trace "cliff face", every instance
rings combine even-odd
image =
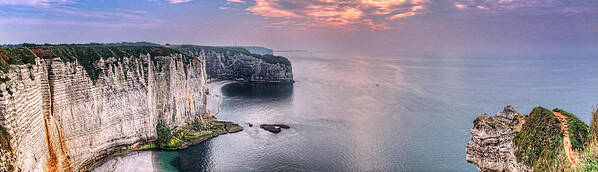
[[[36,171],[78,171],[112,149],[121,146],[125,146],[157,139],[156,126],[159,122],[170,128],[185,126],[195,120],[209,118],[206,108],[206,75],[204,63],[198,59],[178,53],[169,53],[158,55],[143,53],[137,56],[103,56],[89,64],[97,73],[91,72],[80,60],[64,61],[65,57],[54,51],[31,49],[37,56],[34,64],[11,65],[11,69],[0,77],[5,78],[0,85],[0,124],[7,132],[0,140],[8,137],[9,145],[2,145],[0,168],[7,170]],[[90,52],[97,51],[83,47],[77,50]],[[94,80],[89,74],[98,74]],[[115,55],[120,53],[111,50]],[[71,56],[74,52],[68,52]]]
[[[479,171],[531,171],[531,169],[524,164],[517,162],[517,158],[515,154],[516,149],[516,145],[513,141],[516,134],[521,128],[523,116],[516,111],[510,106],[506,106],[503,111],[498,113],[493,118],[487,114],[483,114],[474,121],[474,126],[471,130],[472,137],[466,148],[466,155],[467,161],[477,165]]]
[[[293,78],[292,69],[290,61],[284,57],[268,55],[261,55],[253,54],[246,50],[241,48],[225,48],[184,45],[177,47],[178,49],[194,56],[197,56],[206,61],[206,71],[209,78],[215,80],[230,80],[254,82],[278,82],[293,83]]]
[[[590,169],[595,172],[596,160],[593,151],[595,146],[588,143],[590,132],[589,127],[574,115],[561,109],[556,108],[551,110],[541,107],[536,107],[527,115],[521,115],[508,105],[504,110],[493,117],[483,114],[474,121],[474,127],[471,131],[472,137],[466,149],[467,161],[476,164],[481,171],[587,171],[582,169]]]

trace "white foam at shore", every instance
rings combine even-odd
[[[133,152],[122,156],[118,156],[112,157],[108,160],[99,166],[95,167],[91,172],[109,172],[107,171],[114,172],[154,172],[153,161],[152,157],[154,152],[148,151],[141,151],[139,152]]]
[[[207,97],[207,108],[211,113],[212,111],[212,115],[216,115],[219,113],[221,100],[222,100],[222,93],[221,88],[225,85],[231,83],[233,83],[233,81],[216,81],[218,82],[214,82],[208,83],[209,96],[208,94]]]

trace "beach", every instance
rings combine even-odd
[[[216,115],[219,113],[220,109],[220,104],[222,100],[222,93],[221,89],[223,86],[234,82],[232,81],[216,81],[214,82],[209,82],[208,85],[208,89],[209,93],[207,96],[207,109],[213,114],[211,115]]]
[[[150,172],[154,171],[154,166],[152,156],[153,158],[153,151],[136,151],[138,152],[133,152],[123,155],[116,156],[110,157],[104,162],[100,165],[96,167],[91,171],[96,172],[103,172],[107,171],[118,172],[133,172],[131,171],[140,172]]]
[[[154,153],[153,151],[138,151],[120,155],[108,157],[99,165],[93,168],[92,172],[102,172],[106,171],[121,172],[147,172],[156,171],[155,164],[153,159]],[[219,81],[208,83],[209,94],[207,96],[207,108],[212,115],[216,115],[220,110],[220,104],[222,100],[222,93],[221,88],[225,85],[234,82],[230,81]]]

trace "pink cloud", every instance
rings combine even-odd
[[[276,0],[256,0],[256,5],[249,8],[247,10],[254,13],[254,14],[263,16],[269,18],[297,18],[302,17],[290,11],[284,10],[279,8]]]
[[[154,2],[167,2],[171,4],[177,4],[187,2],[194,1],[192,0],[149,0],[147,1]]]
[[[310,27],[339,28],[353,30],[361,30],[365,28],[372,30],[386,30],[391,29],[390,22],[394,20],[417,15],[424,9],[424,4],[428,1],[424,0],[343,0],[339,1],[333,0],[304,0],[300,1],[292,0],[256,0],[254,5],[245,9],[252,14],[262,16],[266,18],[276,18],[285,19],[290,25]]]
[[[569,1],[557,0],[455,0],[456,4],[456,7],[461,9],[466,8],[470,9],[487,10],[493,12],[509,11],[514,10],[519,10],[531,13],[572,13],[587,12],[591,12],[591,9],[586,8],[582,7],[570,7]]]
[[[169,0],[169,3],[174,4],[188,2],[189,2],[193,0]]]

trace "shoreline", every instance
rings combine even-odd
[[[225,85],[232,83],[235,83],[235,81],[212,81],[207,83],[207,85],[209,93],[207,96],[207,108],[209,112],[210,113],[214,116],[218,114],[220,111],[220,105],[223,97],[221,88]]]
[[[145,143],[137,143],[130,146],[118,147],[113,150],[111,155],[104,156],[87,168],[90,171],[121,171],[126,172],[134,170],[135,171],[152,171],[159,170],[154,162],[154,155],[152,150],[166,150],[170,151],[186,149],[190,146],[198,144],[208,139],[216,137],[220,135],[238,132],[244,130],[239,125],[239,128],[233,128],[229,131],[215,133],[197,138],[175,148],[171,148],[159,149],[155,148],[147,149],[141,149],[141,147],[145,145],[156,144],[151,142]],[[236,81],[212,81],[207,83],[207,87],[209,92],[207,96],[207,103],[206,107],[209,113],[213,116],[217,115],[220,111],[220,105],[223,96],[221,89],[226,84],[234,83]],[[227,121],[219,121],[223,123]]]

